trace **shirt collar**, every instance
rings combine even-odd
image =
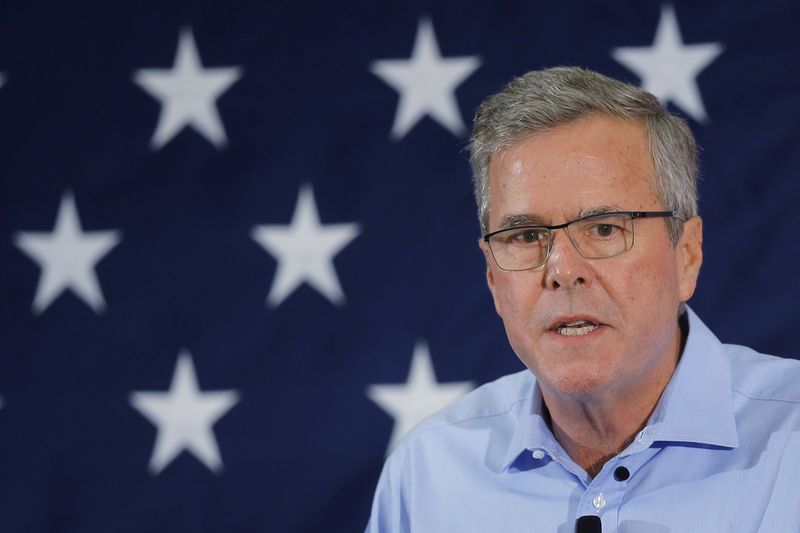
[[[656,441],[680,443],[688,443],[735,448],[740,444],[736,428],[731,391],[731,368],[720,341],[687,305],[689,332],[681,359],[647,425],[646,438],[642,444],[649,445]],[[562,450],[548,426],[541,392],[537,380],[531,375],[525,386],[526,401],[522,403],[521,421],[515,425],[502,465],[502,469],[507,469],[525,452],[539,448],[552,456]]]
[[[740,444],[736,427],[731,389],[731,366],[721,343],[692,310],[687,307],[689,323],[689,333],[680,362],[648,424],[648,430],[654,441],[679,442],[735,448]]]
[[[529,379],[526,385],[526,400],[523,404],[519,422],[514,425],[514,430],[502,464],[504,470],[509,468],[518,459],[520,455],[531,450],[537,449],[545,451],[552,456],[562,449],[556,440],[547,423],[547,417],[542,395],[538,382],[529,371]]]

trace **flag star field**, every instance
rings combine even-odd
[[[474,388],[523,367],[509,346],[487,288],[466,148],[473,113],[481,100],[527,70],[560,65],[584,66],[644,87],[689,122],[701,147],[700,211],[704,219],[704,264],[692,306],[721,339],[785,357],[800,357],[797,229],[800,225],[800,42],[796,37],[800,6],[792,2],[558,3],[525,2],[277,3],[150,2],[124,3],[11,3],[0,8],[0,498],[0,532],[256,532],[287,533],[363,531],[383,459],[416,423]]]

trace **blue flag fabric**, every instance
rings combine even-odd
[[[348,3],[81,2],[7,3],[0,8],[0,491],[0,532],[346,532],[363,530],[382,461],[398,438],[421,417],[477,385],[523,367],[509,347],[486,286],[465,146],[472,113],[483,98],[526,70],[564,64],[584,66],[644,86],[689,120],[702,149],[701,211],[705,222],[705,261],[693,307],[721,339],[787,357],[800,356],[797,230],[800,226],[800,77],[798,71],[800,6],[792,1],[659,3],[407,2],[388,5],[360,0]]]

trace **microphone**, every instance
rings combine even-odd
[[[579,517],[576,522],[575,533],[602,533],[602,523],[599,516],[588,515]]]

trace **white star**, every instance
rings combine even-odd
[[[191,29],[186,27],[180,33],[173,69],[162,69],[150,68],[138,70],[133,77],[134,81],[150,94],[161,102],[162,107],[157,127],[151,141],[152,147],[158,149],[166,144],[186,126],[191,126],[217,148],[223,148],[227,143],[227,137],[216,106],[216,100],[234,83],[240,78],[242,69],[238,67],[203,68]]]
[[[708,118],[696,80],[697,75],[711,63],[724,49],[723,45],[717,42],[700,44],[684,45],[673,6],[664,5],[662,10],[653,45],[649,47],[618,47],[611,51],[613,58],[637,74],[642,80],[642,88],[656,95],[665,105],[669,100],[699,122],[703,122]]]
[[[149,471],[156,476],[177,457],[182,451],[187,450],[213,472],[218,473],[224,468],[212,426],[239,401],[238,391],[231,390],[208,392],[200,392],[191,354],[184,350],[179,354],[169,391],[165,392],[133,392],[130,396],[130,404],[157,427],[157,437],[149,465]]]
[[[415,346],[408,378],[405,384],[388,384],[370,385],[365,392],[369,398],[395,419],[394,426],[387,452],[391,451],[402,437],[424,418],[445,407],[461,396],[474,388],[474,383],[467,382],[437,383],[435,374],[427,344],[420,340]]]
[[[462,135],[466,130],[455,96],[455,89],[479,67],[481,62],[478,56],[469,56],[445,58],[441,56],[432,24],[428,18],[421,18],[419,24],[411,58],[407,60],[376,60],[370,66],[370,70],[401,94],[391,133],[393,139],[400,140],[427,114],[456,136]]]
[[[37,314],[42,312],[65,290],[70,289],[97,313],[104,311],[105,303],[95,271],[96,264],[120,241],[120,231],[101,231],[83,232],[75,202],[71,193],[67,192],[62,197],[54,228],[51,233],[41,232],[18,232],[15,238],[15,245],[38,263],[42,271],[33,304],[33,311]]]
[[[274,307],[280,304],[305,281],[336,305],[344,305],[345,298],[332,262],[334,257],[361,232],[358,223],[321,224],[311,187],[305,184],[300,190],[296,207],[290,225],[264,225],[254,227],[251,234],[253,238],[278,261],[277,271],[267,299],[268,304]]]

